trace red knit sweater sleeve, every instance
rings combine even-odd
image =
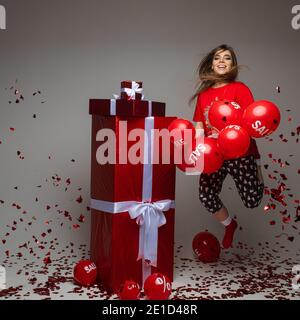
[[[204,122],[204,117],[201,104],[201,93],[199,96],[198,94],[197,101],[194,114],[193,119],[193,121],[198,122]]]

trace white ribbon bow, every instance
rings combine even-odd
[[[132,84],[132,88],[122,88],[122,91],[124,91],[130,99],[135,99],[136,92],[137,93],[142,93],[143,89],[141,88],[139,88],[139,84],[137,82],[133,81]]]
[[[139,242],[139,252],[137,260],[144,258],[151,265],[155,267],[157,266],[157,258],[158,236],[158,228],[166,223],[166,219],[163,211],[167,211],[170,209],[172,202],[171,200],[163,200],[152,203],[150,202],[143,202],[134,204],[130,207],[128,211],[130,215],[131,219],[136,219],[136,223],[140,225]]]

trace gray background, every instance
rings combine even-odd
[[[266,177],[274,169],[286,174],[288,178],[287,184],[293,194],[297,197],[299,153],[297,144],[290,134],[299,123],[299,82],[300,32],[291,28],[291,8],[300,1],[274,0],[254,1],[238,0],[217,1],[195,0],[158,1],[134,0],[123,1],[69,0],[58,1],[50,0],[1,0],[7,11],[7,31],[0,31],[0,141],[0,200],[4,201],[0,206],[0,240],[6,239],[6,244],[0,243],[0,263],[8,249],[13,254],[20,252],[27,256],[27,250],[18,247],[25,243],[43,257],[46,253],[51,241],[56,237],[63,248],[68,242],[89,243],[89,212],[85,209],[89,204],[90,168],[90,133],[91,121],[88,111],[88,99],[93,98],[110,98],[113,93],[119,93],[120,81],[129,79],[143,81],[146,99],[166,102],[168,115],[192,119],[194,108],[188,106],[187,101],[193,93],[196,78],[195,71],[202,56],[219,44],[226,43],[234,47],[237,53],[239,63],[250,67],[242,71],[240,77],[252,90],[256,100],[261,99],[271,100],[282,108],[282,122],[272,141],[259,140],[258,144],[264,163],[270,165],[268,171],[264,170],[266,185],[275,187],[279,184]],[[221,239],[223,230],[201,206],[198,199],[198,177],[187,177],[177,171],[176,202],[176,242],[183,245],[187,253],[191,253],[191,240],[198,231],[208,229]],[[228,177],[221,196],[232,215],[237,215],[243,230],[237,234],[237,240],[251,243],[274,240],[283,230],[279,211],[284,208],[279,205],[277,210],[266,215],[262,207],[269,201],[266,196],[261,206],[253,210],[244,208],[234,188],[232,181]],[[272,153],[274,157],[289,161],[290,165],[281,169],[268,158],[268,153]],[[13,87],[19,89],[25,100],[16,105]],[[46,249],[39,251],[32,235],[45,242]],[[288,209],[293,218],[295,214],[295,204],[288,200]],[[74,221],[69,220],[56,210],[68,210]],[[286,225],[284,232],[298,236],[298,231]],[[52,183],[52,177],[56,174],[62,178],[57,186]],[[289,138],[288,143],[282,143],[279,137],[280,132]],[[87,218],[83,224],[75,220],[81,213]],[[49,228],[53,230],[44,238],[40,235]],[[10,230],[14,220],[18,223],[16,231]],[[18,149],[24,156],[24,160],[18,159]],[[65,184],[67,177],[71,179],[70,187]],[[80,224],[80,229],[73,229],[72,224]],[[83,199],[81,204],[75,200],[81,195]],[[274,226],[269,225],[270,219],[278,223]],[[18,210],[12,203],[18,203],[22,208]],[[275,89],[278,85],[282,88],[280,94]],[[41,90],[41,95],[32,95],[37,90]],[[290,246],[296,245],[298,238],[293,243],[286,242]]]

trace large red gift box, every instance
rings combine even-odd
[[[169,117],[136,116],[134,100],[126,101],[132,105],[126,106],[133,111],[129,117],[119,115],[115,108],[112,116],[103,116],[99,110],[107,107],[107,100],[97,100],[97,107],[93,98],[90,102],[90,114],[92,114],[92,143],[91,166],[91,259],[96,263],[98,272],[98,281],[110,292],[117,292],[124,280],[135,280],[142,288],[145,278],[155,272],[161,272],[173,281],[175,204],[175,167],[172,160],[172,151],[170,163],[164,164],[160,155],[158,163],[141,163],[135,164],[127,163],[123,164],[120,160],[120,153],[123,147],[128,151],[137,141],[127,141],[127,147],[124,143],[132,129],[144,129],[146,133],[154,129],[167,129],[169,125],[175,118]],[[97,160],[97,151],[105,141],[97,141],[97,133],[102,129],[111,129],[116,135],[115,163],[99,164]],[[140,219],[132,215],[136,212],[149,212],[160,212],[160,220],[156,235],[150,242],[154,239],[153,243],[147,243],[147,238],[141,230],[142,226],[136,222]],[[143,143],[144,158],[150,160],[152,150],[156,150],[153,137],[146,134]],[[153,246],[157,255],[152,261],[145,256],[146,252],[153,252]],[[121,125],[125,120],[127,125],[127,131],[120,131]],[[158,150],[162,154],[161,144]],[[150,116],[153,110],[148,110]],[[146,214],[145,220],[149,219]]]

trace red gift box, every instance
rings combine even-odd
[[[130,81],[122,81],[121,84],[121,99],[130,100],[141,100],[143,96],[142,93],[142,89],[143,84],[142,82]]]
[[[89,105],[90,110],[90,114],[96,115],[109,116],[125,116],[136,117],[159,116],[165,116],[165,103],[158,102],[152,101],[139,100],[109,99],[91,99]]]
[[[127,134],[119,133],[120,121],[127,121],[127,133],[136,128],[145,129],[147,133],[151,129],[166,129],[175,117],[154,117],[138,118],[114,116],[104,117],[92,113],[92,144],[91,177],[91,259],[96,263],[98,272],[98,281],[110,292],[117,292],[124,280],[134,280],[142,286],[147,276],[155,272],[161,272],[173,280],[174,244],[174,234],[175,212],[174,208],[175,190],[175,167],[171,158],[170,164],[163,164],[160,157],[159,163],[151,164],[140,163],[136,164],[121,164],[118,146],[122,146],[128,150],[137,142],[127,141],[127,147],[124,147],[124,138],[127,139]],[[151,267],[143,256],[139,261],[140,248],[148,248],[141,239],[141,225],[137,224],[138,219],[132,217],[133,206],[140,207],[141,212],[146,208],[150,211],[168,202],[161,216],[166,222],[157,228],[157,245],[156,249],[157,257],[155,262]],[[104,142],[96,140],[97,134],[102,129],[112,129],[116,134],[116,164],[107,163],[100,165],[97,161],[97,150]],[[144,149],[151,150],[154,142],[150,135],[146,136],[144,143]],[[162,150],[159,145],[160,155]],[[150,153],[144,153],[149,157]]]

